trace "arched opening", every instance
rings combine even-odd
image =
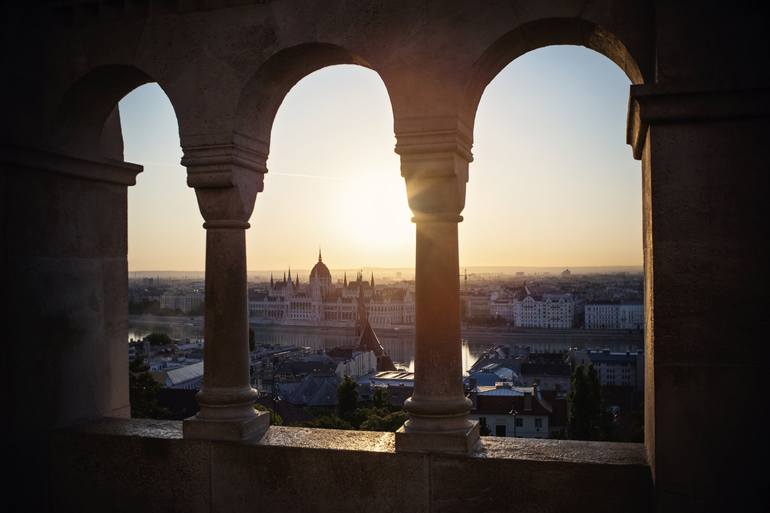
[[[642,59],[633,55],[627,46],[618,37],[601,27],[590,22],[576,18],[546,18],[521,25],[497,40],[481,55],[474,67],[473,73],[467,84],[461,114],[471,128],[474,126],[475,114],[481,98],[490,82],[510,63],[527,52],[552,45],[575,45],[589,48],[605,56],[616,64],[626,75],[632,84],[641,84],[650,79],[651,66],[647,59]]]
[[[201,229],[201,219],[193,190],[185,185],[186,171],[179,163],[182,155],[176,117],[171,102],[157,83],[150,83],[136,88],[120,100],[119,105],[124,157],[126,161],[141,163],[145,171],[138,176],[136,185],[129,190],[128,203],[128,260],[130,273],[150,276],[155,271],[176,271],[182,273],[190,273],[189,277],[198,277],[204,266],[204,233]]]
[[[406,397],[384,401],[384,386],[379,392],[367,382],[370,376],[390,365],[409,366],[413,335],[398,335],[398,329],[413,323],[413,227],[394,146],[393,119],[387,91],[378,74],[361,66],[342,64],[321,67],[297,80],[295,74],[288,74],[292,88],[275,85],[280,102],[263,100],[259,112],[275,112],[275,121],[257,138],[270,141],[270,154],[263,192],[258,196],[247,234],[250,321],[254,337],[252,385],[260,391],[260,403],[277,411],[288,424],[395,431],[406,418],[396,405]],[[345,375],[359,383],[357,407],[338,403],[337,388],[346,386]],[[376,403],[379,408],[364,415],[353,412]],[[267,121],[255,118],[241,128],[259,126]],[[293,350],[270,358],[278,345]],[[377,336],[373,341],[367,323]],[[306,346],[312,354],[301,354]]]
[[[354,64],[365,67],[369,67],[368,63],[361,57],[350,52],[346,49],[332,44],[320,43],[306,43],[281,50],[267,60],[245,86],[237,108],[236,132],[262,144],[266,148],[270,147],[271,132],[276,115],[286,96],[293,87],[306,76],[325,67],[346,64]]]
[[[518,37],[525,43],[495,53],[518,57],[503,68],[501,59],[485,69],[501,69],[485,87],[475,114],[474,153],[460,233],[460,264],[467,274],[461,282],[466,331],[470,333],[492,326],[506,333],[498,338],[507,358],[515,356],[522,363],[511,380],[523,397],[511,397],[511,408],[517,415],[495,415],[486,411],[482,396],[495,394],[495,387],[480,387],[472,418],[484,419],[490,434],[499,436],[558,437],[642,442],[643,427],[644,353],[644,288],[642,234],[642,183],[639,166],[624,141],[629,79],[642,79],[627,60],[613,58],[615,64],[592,49],[563,45],[532,49],[539,39]],[[591,396],[591,387],[601,391],[590,414],[576,407],[584,396]],[[521,411],[527,398],[536,397],[543,407],[539,415]],[[580,423],[590,416],[590,430]],[[491,354],[487,362],[505,360]],[[484,379],[483,371],[470,373]]]
[[[69,400],[74,406],[57,413],[64,418],[91,418],[99,416],[131,416],[132,381],[129,377],[128,317],[133,297],[129,276],[136,248],[149,254],[158,253],[168,244],[168,234],[145,243],[138,234],[152,232],[177,206],[171,190],[186,190],[183,169],[174,188],[158,183],[143,188],[141,193],[128,193],[142,167],[127,161],[143,163],[150,170],[179,161],[179,144],[177,123],[173,107],[163,91],[148,74],[131,65],[109,65],[95,68],[68,86],[51,118],[55,129],[48,134],[49,151],[71,168],[65,175],[78,215],[63,217],[62,222],[69,227],[67,239],[72,247],[80,248],[74,257],[88,263],[75,283],[92,281],[100,291],[81,294],[89,306],[82,310],[94,327],[91,331],[75,333],[76,343],[62,346],[62,361],[69,360],[62,367],[60,381],[71,383]],[[140,197],[153,188],[169,193],[161,200],[141,201]],[[185,251],[185,245],[178,243],[174,251]]]
[[[181,152],[178,124],[173,106],[158,83],[149,83],[134,89],[118,102],[125,159],[144,164],[144,170],[128,193],[128,300],[129,386],[132,416],[139,418],[169,418],[181,420],[194,414],[197,410],[195,395],[203,376],[203,331],[205,235],[194,191],[186,185],[186,169],[180,164]]]
[[[151,77],[136,67],[124,65],[105,65],[92,70],[74,83],[65,94],[56,115],[52,137],[53,146],[71,154],[87,156],[118,158],[122,147],[118,139],[119,124],[115,109],[120,99],[137,87],[152,81]]]
[[[54,135],[54,144],[64,152],[98,161],[140,163],[145,170],[136,179],[136,186],[123,189],[122,201],[114,204],[113,208],[122,209],[121,226],[114,226],[118,246],[125,250],[127,275],[114,275],[114,283],[108,284],[112,295],[123,308],[107,312],[106,325],[116,327],[110,338],[110,393],[122,414],[129,414],[125,407],[130,404],[130,415],[139,418],[169,418],[173,416],[168,408],[175,398],[160,398],[159,394],[168,371],[190,365],[195,355],[178,349],[184,338],[195,337],[185,325],[202,323],[202,272],[204,256],[200,220],[194,194],[185,184],[186,171],[178,164],[181,156],[178,126],[174,108],[162,88],[148,75],[133,66],[102,66],[79,80],[65,96],[59,115],[58,131]],[[171,337],[156,346],[159,334],[166,334]],[[154,333],[144,344],[140,341]]]
[[[392,267],[410,267],[413,253],[408,209],[403,182],[398,173],[399,160],[392,150],[395,140],[392,130],[393,122],[386,91],[377,73],[358,66],[336,65],[306,75],[285,97],[271,130],[271,146],[264,192],[258,197],[249,232],[249,247],[256,250],[249,253],[249,269],[259,265],[277,269],[290,265],[307,266],[307,258],[296,260],[305,245],[315,248],[311,257],[316,255],[319,244],[330,256],[339,250],[337,267],[353,269],[374,264],[377,258]],[[266,246],[258,242],[271,239],[275,242]]]

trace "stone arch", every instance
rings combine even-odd
[[[588,21],[576,18],[547,18],[526,23],[507,33],[495,41],[480,57],[474,64],[470,79],[466,84],[460,117],[473,129],[477,107],[488,84],[511,62],[525,53],[543,47],[555,45],[569,45],[584,46],[605,56],[617,64],[626,74],[633,84],[643,84],[646,78],[640,65],[640,60],[635,58],[620,38],[596,24]]]
[[[311,73],[329,66],[343,64],[354,64],[373,70],[372,65],[362,57],[338,45],[327,43],[302,43],[279,51],[262,64],[254,75],[248,80],[240,96],[235,117],[235,132],[261,145],[266,157],[269,150],[271,132],[274,119],[287,93],[303,78]]]
[[[99,157],[103,156],[102,135],[105,130],[114,131],[109,135],[120,138],[119,120],[115,114],[118,102],[129,93],[141,85],[153,82],[158,82],[175,111],[174,102],[160,83],[142,70],[132,65],[113,64],[99,66],[92,69],[75,81],[64,94],[55,114],[52,137],[52,144],[55,148],[71,154]]]

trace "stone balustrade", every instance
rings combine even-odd
[[[271,426],[260,441],[247,444],[182,438],[181,422],[167,421],[109,419],[55,432],[51,445],[53,500],[62,511],[99,511],[108,503],[112,512],[160,511],[297,512],[450,512],[487,511],[524,513],[549,511],[570,512],[642,512],[650,510],[652,480],[642,444],[634,444],[481,437],[481,443],[468,455],[428,454],[396,452],[394,433],[327,430]]]

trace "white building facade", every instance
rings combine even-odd
[[[160,309],[178,310],[184,313],[189,313],[193,310],[201,308],[204,302],[204,294],[182,294],[166,293],[160,296]]]
[[[475,388],[470,395],[473,406],[468,418],[479,421],[480,425],[486,428],[491,436],[506,437],[539,438],[550,438],[550,418],[552,414],[552,407],[544,401],[537,387],[522,387],[514,386],[510,383],[498,383],[494,386],[480,386]]]
[[[644,308],[642,304],[591,303],[585,305],[585,329],[625,329],[640,330],[644,328]]]
[[[572,328],[574,324],[575,310],[575,300],[571,294],[544,294],[540,296],[536,296],[530,293],[529,289],[525,287],[526,295],[523,299],[514,301],[514,323],[515,327],[532,328],[541,328],[564,329]]]
[[[505,320],[517,327],[528,328],[544,328],[565,329],[572,328],[574,324],[576,306],[574,297],[570,294],[544,294],[540,296],[533,294],[525,284],[516,294],[506,294],[492,293],[488,305],[490,317]]]
[[[373,351],[354,351],[349,359],[339,362],[335,370],[335,373],[341,380],[346,376],[357,379],[363,376],[370,375],[377,372],[377,358]]]
[[[611,352],[607,350],[595,350],[591,351],[581,350],[572,350],[569,355],[574,365],[593,365],[596,371],[601,386],[619,386],[632,388],[637,391],[642,391],[644,387],[644,352]]]

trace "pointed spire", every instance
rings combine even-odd
[[[355,332],[356,336],[361,336],[368,321],[368,315],[362,285],[359,279],[358,288],[358,296],[356,300],[357,306],[356,313]]]
[[[271,271],[270,278],[270,285],[271,289],[274,288],[274,281],[273,274]]]
[[[318,262],[322,262],[322,258],[321,249],[319,246],[318,261]]]
[[[290,266],[289,265],[288,272],[288,281],[290,282],[292,281],[291,272]]]
[[[344,287],[347,287],[348,283],[347,281],[346,272],[344,272]]]
[[[284,285],[286,282],[286,272],[284,272],[283,279]]]
[[[373,289],[375,285],[373,273],[372,271],[371,276],[370,285],[372,289]]]
[[[295,286],[298,287],[299,285],[299,276],[298,272],[295,276]]]

